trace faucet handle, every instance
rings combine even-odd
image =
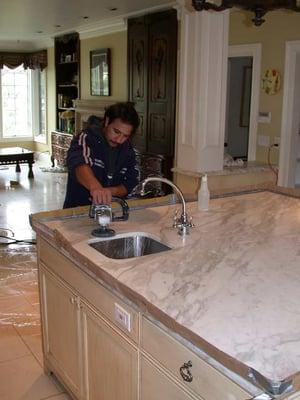
[[[115,216],[113,212],[112,216],[112,221],[127,221],[129,217],[129,208],[128,204],[124,199],[117,197],[112,197],[112,201],[116,202],[121,206],[122,210],[122,215],[120,216]]]

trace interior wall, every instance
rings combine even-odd
[[[80,76],[81,82],[81,99],[92,99],[99,100],[103,99],[120,101],[128,99],[127,88],[127,30],[88,39],[81,39],[80,43],[81,49],[80,48],[81,56],[81,72]],[[110,48],[111,54],[111,96],[91,96],[90,91],[90,50],[102,49],[100,48]]]
[[[97,100],[101,99],[116,100],[127,100],[127,31],[123,31],[115,33],[87,39],[81,39],[80,44],[81,63],[80,68],[80,89],[81,99],[93,99]],[[90,96],[90,51],[102,48],[111,48],[111,96]],[[48,136],[47,144],[28,142],[24,143],[24,147],[37,151],[45,151],[50,150],[51,143],[50,132],[56,128],[56,118],[55,109],[56,105],[55,82],[55,59],[54,46],[47,49],[48,56],[47,79],[47,128]],[[10,143],[5,143],[6,147],[14,145]]]
[[[285,41],[300,40],[300,14],[281,10],[269,12],[265,15],[265,23],[259,27],[255,27],[251,21],[254,14],[250,12],[238,11],[231,12],[229,34],[229,45],[260,43],[262,44],[262,74],[269,68],[275,69],[279,70],[283,80],[284,71],[285,49]],[[259,111],[267,112],[271,112],[271,123],[267,124],[258,123],[258,135],[263,135],[268,136],[271,144],[273,144],[275,136],[280,136],[281,128],[283,93],[282,87],[276,95],[267,95],[261,89],[260,94],[260,100]],[[265,163],[267,159],[267,155],[268,147],[257,146],[256,156],[257,160]],[[278,163],[279,150],[273,147],[271,162]]]

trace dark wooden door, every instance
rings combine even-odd
[[[149,65],[148,108],[147,145],[147,151],[153,153],[158,153],[167,156],[173,156],[174,152],[175,118],[176,71],[177,51],[177,20],[176,11],[161,13],[156,17],[152,17],[149,26]]]
[[[139,151],[143,152],[147,151],[147,109],[148,87],[148,32],[147,21],[145,17],[129,19],[128,22],[128,51],[129,73],[129,100],[134,102],[135,106],[140,118],[140,129],[137,131],[133,140],[134,144]]]
[[[164,176],[171,177],[170,169],[173,163],[175,134],[176,77],[177,53],[177,14],[175,10],[168,11],[152,14],[137,18],[129,19],[128,24],[128,52],[129,74],[129,100],[134,102],[141,121],[141,126],[133,140],[135,146],[142,153],[158,154],[164,156],[165,164],[163,168]]]

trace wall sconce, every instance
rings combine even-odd
[[[253,12],[255,17],[252,20],[255,26],[259,26],[265,21],[263,18],[268,11],[272,11],[278,9],[286,9],[291,10],[296,12],[300,12],[300,0],[219,0],[214,3],[204,0],[192,0],[192,4],[195,10],[198,11],[206,10],[221,11],[234,7]]]

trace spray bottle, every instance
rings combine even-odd
[[[209,208],[210,193],[208,187],[207,180],[207,176],[206,174],[202,177],[201,181],[201,185],[200,188],[198,192],[198,210],[207,211]]]

